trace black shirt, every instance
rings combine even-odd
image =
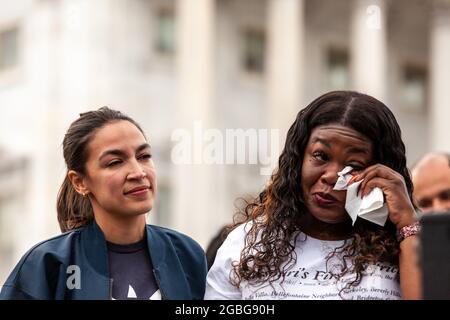
[[[147,300],[155,294],[154,298],[159,294],[154,292],[158,290],[153,271],[153,266],[148,251],[147,241],[145,238],[137,243],[126,245],[120,245],[107,242],[109,263],[110,277],[113,279],[112,284],[112,298],[117,300],[136,299],[143,299]]]

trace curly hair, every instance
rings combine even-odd
[[[371,96],[351,91],[333,91],[320,96],[299,112],[288,132],[284,148],[279,158],[278,168],[272,175],[267,185],[257,198],[248,203],[240,214],[240,222],[236,222],[235,227],[241,224],[250,222],[250,228],[245,239],[245,246],[240,255],[240,261],[235,262],[230,280],[238,288],[243,280],[254,284],[260,284],[268,281],[271,284],[279,279],[284,280],[285,274],[296,263],[295,244],[300,232],[299,219],[308,213],[301,185],[302,164],[309,137],[314,128],[326,124],[338,124],[352,129],[367,137],[373,144],[374,162],[382,164],[400,173],[404,178],[410,199],[412,200],[413,185],[406,165],[405,146],[401,138],[401,130],[392,112],[381,102]],[[327,257],[327,264],[333,256],[339,256],[343,265],[341,272],[333,276],[340,278],[351,271],[356,274],[355,280],[347,285],[346,289],[356,286],[360,283],[367,265],[383,261],[398,265],[399,247],[396,237],[396,227],[389,221],[382,227],[358,219],[351,231],[351,237]]]

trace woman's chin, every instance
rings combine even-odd
[[[320,219],[320,221],[328,224],[341,224],[346,222],[350,219],[346,218],[340,217],[342,218],[330,219]]]
[[[346,222],[350,220],[350,218],[348,214],[344,211],[345,212],[336,212],[336,208],[331,209],[331,208],[327,209],[321,208],[311,208],[310,210],[310,214],[317,220],[324,223],[331,224],[338,224]]]
[[[127,214],[130,215],[134,216],[141,215],[149,213],[152,209],[153,207],[153,203],[149,204],[140,204],[139,206],[135,206],[131,208],[127,211]]]

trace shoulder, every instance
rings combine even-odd
[[[203,249],[195,240],[188,236],[172,229],[151,225],[147,225],[148,234],[150,234],[151,240],[158,242],[157,244],[153,243],[153,248],[161,252],[166,252],[160,256],[168,258],[168,257],[174,254],[176,255],[178,260],[182,263],[183,268],[190,269],[188,268],[206,269],[206,256]]]
[[[233,264],[240,261],[242,251],[245,247],[246,241],[246,237],[251,227],[252,223],[246,223],[238,226],[230,232],[225,240],[218,250],[215,258],[214,263],[210,270],[211,276],[214,274],[221,274],[221,281],[227,281],[231,271],[233,268]]]
[[[240,260],[240,256],[242,251],[245,247],[247,234],[251,228],[252,224],[250,223],[246,223],[237,226],[229,233],[220,247],[218,248],[214,262],[214,264],[220,264],[226,269],[230,268],[233,262]]]
[[[57,258],[61,258],[67,253],[71,247],[73,242],[78,238],[80,233],[81,233],[82,229],[75,229],[77,230],[72,230],[40,242],[35,245],[27,251],[24,255],[21,260],[22,263],[39,258],[54,256],[57,260]]]
[[[51,297],[51,293],[52,281],[59,272],[60,265],[67,263],[70,258],[70,250],[75,239],[79,236],[81,229],[76,229],[48,239],[38,243],[28,250],[22,257],[9,276],[4,285],[5,290],[9,288],[9,295],[12,297],[18,296],[23,297],[27,296],[45,299]],[[8,297],[8,294],[2,290],[1,298]]]
[[[227,236],[219,250],[223,250],[228,249],[235,250],[239,249],[239,252],[244,248],[245,244],[245,239],[251,227],[251,223],[246,223],[238,226],[231,231]]]
[[[242,299],[242,295],[239,289],[232,284],[231,280],[233,268],[233,264],[239,261],[241,252],[245,246],[245,238],[250,228],[251,224],[247,223],[238,226],[230,232],[220,248],[218,250],[213,264],[207,275],[207,280],[205,296],[206,300],[238,299]]]
[[[217,270],[215,271],[220,271],[228,277],[229,274],[232,268],[233,263],[239,261],[241,253],[245,246],[245,239],[249,229],[250,229],[250,224],[241,224],[231,231],[223,243],[217,251],[213,266],[211,267],[210,271]]]
[[[177,288],[177,293],[173,293],[173,297],[177,296],[184,299],[203,299],[205,287],[207,269],[206,258],[204,251],[200,245],[190,237],[177,231],[162,227],[150,225],[147,225],[147,233],[152,259],[157,258],[153,262],[163,267],[163,271],[160,271],[160,277],[164,272],[167,282],[166,293]],[[183,288],[184,279],[190,290],[184,291],[188,287]],[[155,264],[155,269],[160,269]]]
[[[147,225],[147,229],[155,236],[159,238],[164,241],[167,241],[177,249],[184,249],[189,251],[205,253],[202,248],[195,240],[188,236],[184,234],[174,230],[168,228],[152,225]]]

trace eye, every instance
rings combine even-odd
[[[115,160],[110,161],[107,165],[107,167],[111,167],[116,166],[122,163],[122,161],[117,159]]]
[[[441,200],[450,200],[450,189],[448,190],[447,190],[441,193],[439,196]]]
[[[148,160],[152,158],[152,155],[150,154],[143,154],[141,155],[137,158],[144,160]]]
[[[353,172],[358,171],[363,171],[365,168],[365,166],[361,164],[354,163],[350,163],[346,165],[353,167],[351,168],[353,168]]]
[[[431,200],[427,199],[421,199],[423,200],[419,200],[418,203],[419,207],[424,208],[428,208],[432,206],[432,204]]]
[[[329,160],[329,158],[327,154],[325,152],[321,151],[314,151],[316,152],[312,152],[314,153],[312,154],[314,158],[320,161],[325,161]]]

